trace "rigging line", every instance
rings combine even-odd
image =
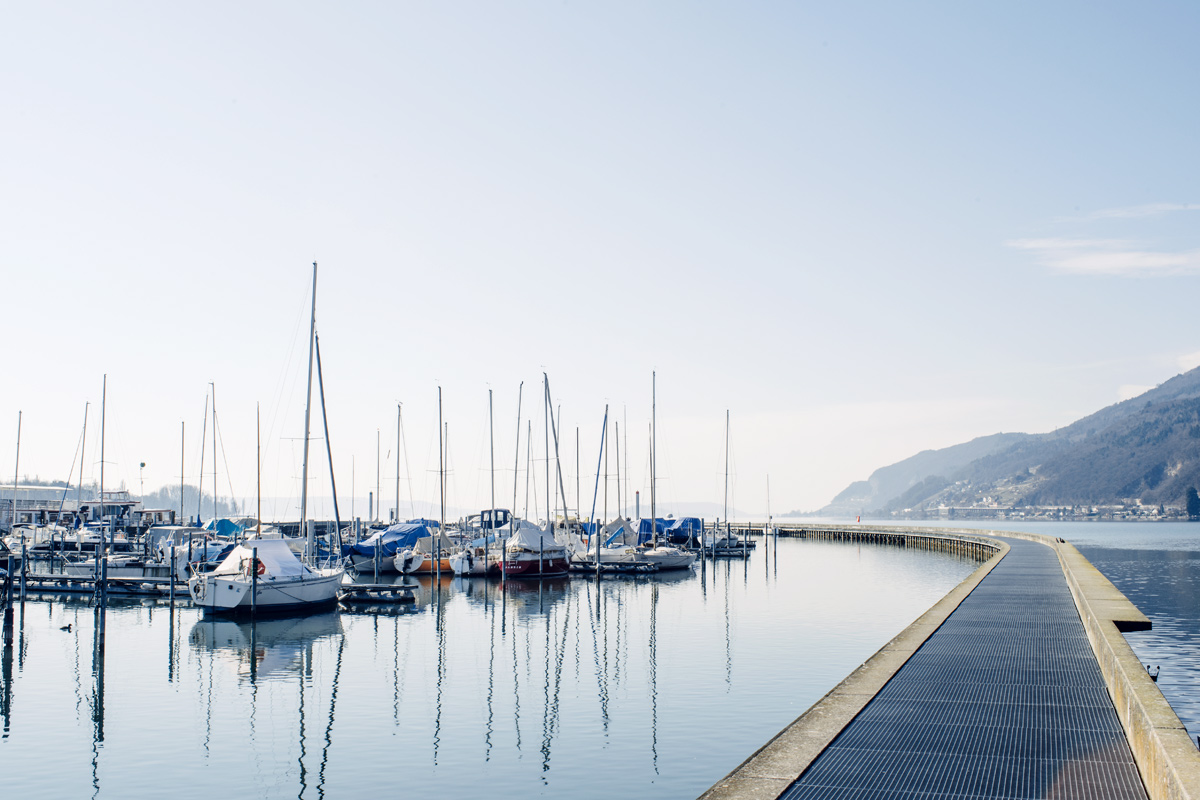
[[[284,366],[277,379],[276,389],[272,396],[272,404],[269,409],[268,428],[268,451],[274,438],[277,424],[282,417],[281,409],[288,376],[291,372],[297,350],[298,338],[301,325],[305,322],[310,308],[309,297],[310,288],[307,282],[303,282],[305,287],[303,298],[303,303],[298,310],[296,320],[290,340],[290,344]],[[296,391],[296,385],[299,381],[298,373],[296,377],[292,382],[292,397]]]
[[[74,471],[77,460],[79,459],[84,433],[81,432],[80,440],[77,444],[77,448],[73,457],[72,465],[64,489],[63,496],[60,501],[59,512],[60,519],[67,495],[69,493],[71,481],[74,475]],[[83,466],[80,462],[81,476],[82,481],[82,472]]]
[[[413,497],[413,490],[407,450],[406,438],[404,430],[401,404],[401,411],[398,415],[405,466],[405,478],[408,485],[408,490],[410,502],[410,518],[415,518],[415,503]],[[399,508],[396,509],[397,517],[399,519]]]
[[[232,484],[230,471],[227,460],[227,452],[224,446],[222,433],[217,420],[214,415],[214,426],[217,432],[218,440],[220,444],[222,460],[223,461],[231,498],[236,506],[235,493]]]
[[[206,389],[205,404],[205,408],[202,427],[200,453],[201,453],[199,477],[197,491],[197,522],[201,520],[203,498],[202,491],[204,468],[205,445],[207,436],[208,406],[209,397]]]

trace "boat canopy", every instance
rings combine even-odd
[[[470,542],[468,546],[474,548],[481,548],[485,546],[485,543],[490,545],[496,543],[498,538],[497,534],[493,533],[483,537],[480,537]]]
[[[632,524],[619,517],[604,527],[601,538],[603,546],[608,547],[623,546],[635,546],[639,544],[641,537],[639,533],[633,530]],[[645,538],[649,539],[648,533]]]
[[[525,521],[520,521],[515,532],[506,545],[506,550],[517,552],[521,551],[549,553],[553,552],[560,553],[566,549],[554,539],[553,534],[532,523]]]
[[[367,539],[346,549],[348,553],[373,558],[377,547],[381,549],[380,557],[393,557],[401,550],[414,547],[419,539],[432,536],[432,530],[424,524],[416,522],[406,522],[390,526],[384,530],[376,533]]]
[[[402,524],[415,524],[424,526],[431,529],[436,529],[440,528],[440,524],[437,520],[433,520],[421,518],[409,519],[406,523],[399,523]]]
[[[220,536],[230,538],[238,536],[246,529],[242,525],[227,518],[214,518],[204,525],[204,530],[212,532]]]
[[[264,567],[263,575],[278,576],[291,576],[308,574],[312,571],[298,559],[283,539],[259,539],[237,545],[211,574],[226,575],[246,572],[256,549],[258,558]]]

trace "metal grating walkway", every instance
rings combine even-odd
[[[781,798],[791,799],[854,800],[870,798],[1089,798],[1147,798],[1141,780],[1055,553],[1043,544],[1006,538],[1012,549]]]

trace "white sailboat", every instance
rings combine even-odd
[[[334,568],[314,568],[301,562],[283,539],[254,539],[239,544],[214,571],[190,578],[188,585],[194,604],[208,611],[248,612],[254,607],[260,612],[300,611],[311,612],[332,606],[336,601],[344,570],[340,565]],[[253,566],[255,549],[257,552],[257,566]]]
[[[326,608],[336,603],[345,568],[340,558],[333,564],[321,567],[302,562],[283,539],[256,538],[240,543],[212,572],[194,575],[188,582],[189,592],[195,605],[209,612],[312,612]],[[301,502],[301,532],[305,529],[307,501],[307,477],[313,353],[315,341],[315,301],[317,266],[314,261],[312,311],[309,340],[310,344],[305,420],[304,455]]]

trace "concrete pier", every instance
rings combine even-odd
[[[1187,798],[1200,796],[1200,757],[1178,720],[1121,636],[1121,630],[1147,629],[1150,622],[1068,544],[1046,537],[1016,534],[848,527],[788,531],[809,538],[876,540],[910,547],[907,536],[961,538],[976,556],[975,544],[996,553],[985,565],[791,725],[705,794],[704,798],[814,798],[947,797],[1012,798]]]

